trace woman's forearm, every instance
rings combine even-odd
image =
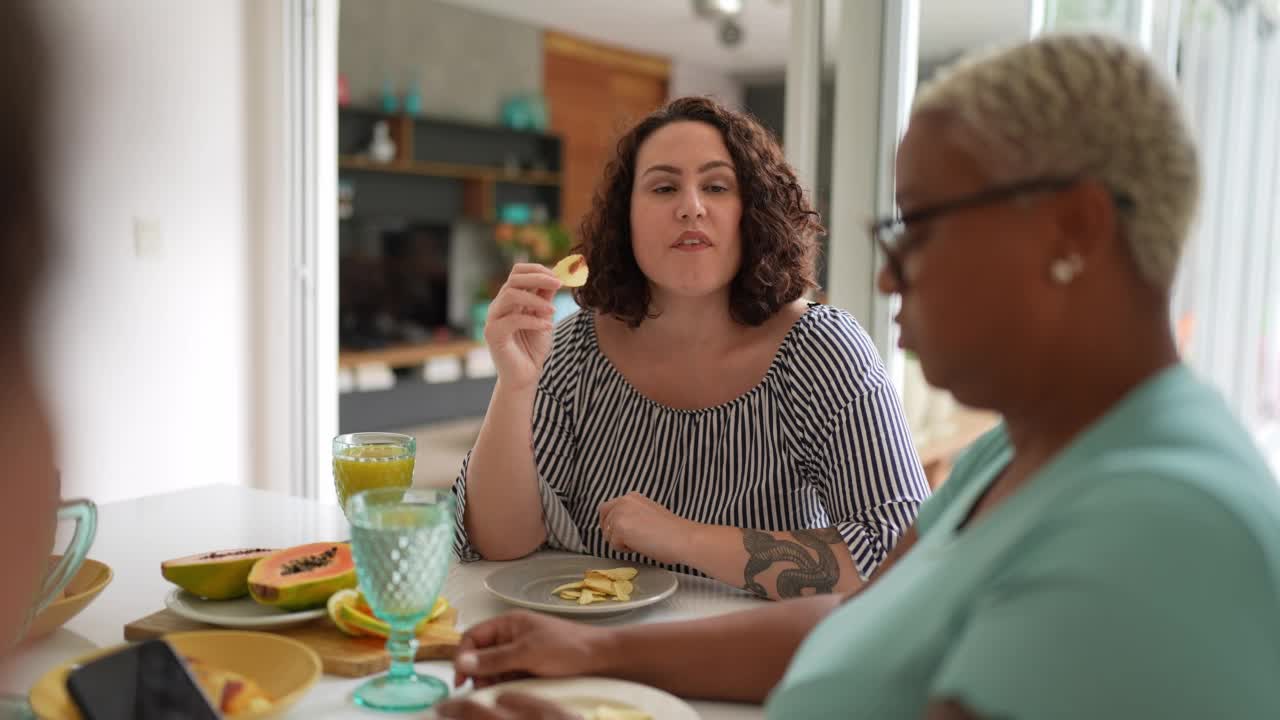
[[[783,599],[829,593],[850,593],[860,588],[863,582],[854,564],[847,544],[834,527],[791,531],[772,532],[713,525],[695,525],[687,549],[688,564],[717,579],[766,598]]]
[[[672,623],[644,624],[619,627],[607,635],[607,645],[599,650],[600,673],[661,688],[683,697],[760,703],[781,679],[800,643],[840,601],[840,595],[825,595],[773,604],[711,618]]]
[[[491,560],[510,560],[528,555],[545,542],[546,535],[532,447],[532,416],[536,388],[510,390],[499,380],[494,391],[467,468],[464,522],[471,544],[481,556]]]

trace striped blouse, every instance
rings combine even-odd
[[[858,571],[866,578],[913,522],[919,505],[930,494],[896,395],[870,338],[849,314],[829,306],[812,304],[786,335],[763,379],[749,391],[722,405],[698,410],[672,409],[638,393],[599,349],[593,313],[581,311],[558,324],[534,402],[533,447],[549,547],[635,563],[652,562],[636,554],[614,552],[608,545],[598,524],[598,505],[604,501],[636,490],[684,518],[703,523],[771,531],[836,527],[848,545]],[[471,546],[461,520],[465,506],[468,456],[454,485],[458,514],[455,549],[462,561],[481,559]],[[667,569],[702,574],[685,565],[667,565]]]

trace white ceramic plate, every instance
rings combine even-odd
[[[544,612],[568,615],[613,615],[658,603],[674,594],[679,585],[675,575],[663,569],[640,565],[634,566],[619,561],[588,556],[540,558],[513,562],[489,575],[484,582],[487,590],[510,604]],[[610,600],[584,605],[550,594],[555,587],[581,580],[588,569],[609,569],[628,566],[635,567],[639,574],[631,581],[634,587],[629,601],[621,602]]]
[[[699,720],[699,715],[691,706],[679,698],[656,688],[631,682],[605,678],[584,677],[552,679],[539,678],[503,683],[470,693],[467,698],[491,708],[499,694],[510,691],[525,692],[564,706],[585,715],[603,704],[611,708],[644,711],[657,720]]]
[[[166,598],[166,606],[173,612],[187,619],[212,625],[229,628],[262,630],[267,629],[278,629],[302,624],[326,616],[327,611],[324,607],[300,612],[285,612],[275,608],[261,605],[248,596],[232,600],[209,600],[198,597],[180,589],[175,589]]]

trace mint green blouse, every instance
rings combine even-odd
[[[956,528],[1013,454],[1003,426],[984,436],[966,452],[943,487],[920,509],[917,545],[875,585],[828,616],[807,638],[766,705],[769,718],[919,718],[931,701],[953,698],[981,716],[1003,718],[1280,718],[1280,489],[1249,437],[1219,397],[1180,364],[1149,379],[1071,443],[1021,490],[962,530]]]

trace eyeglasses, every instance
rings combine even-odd
[[[869,223],[868,230],[872,241],[879,246],[886,258],[886,263],[899,291],[906,288],[904,265],[906,257],[923,245],[925,239],[911,229],[927,221],[960,211],[994,204],[1027,194],[1042,192],[1055,192],[1064,190],[1080,181],[1080,177],[1064,178],[1038,178],[990,188],[899,216],[876,219]],[[1113,192],[1113,201],[1121,211],[1132,210],[1133,200],[1126,195]]]

